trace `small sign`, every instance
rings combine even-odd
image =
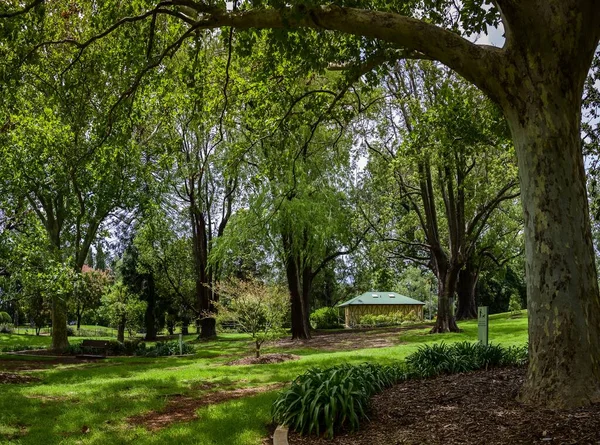
[[[478,337],[479,343],[488,346],[488,328],[489,324],[488,311],[488,306],[478,307]]]

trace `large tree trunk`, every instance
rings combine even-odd
[[[522,400],[542,406],[554,407],[577,406],[586,403],[600,402],[600,302],[589,218],[585,176],[580,139],[580,91],[568,93],[561,87],[552,88],[536,86],[536,91],[529,91],[532,100],[525,113],[508,114],[517,149],[525,224],[527,289],[529,316],[529,347],[530,361],[527,380],[522,392]]]
[[[79,303],[78,302],[76,311],[77,325],[77,331],[79,331],[81,326],[82,313],[83,311]]]
[[[459,320],[473,319],[477,317],[476,298],[476,287],[478,279],[478,272],[474,265],[469,260],[463,269],[459,272],[459,276],[457,286],[457,290],[458,302],[456,314],[456,319]]]
[[[308,339],[311,337],[310,332],[310,328],[308,306],[309,293],[303,284],[306,276],[306,268],[301,267],[302,260],[292,253],[292,235],[283,232],[282,237],[283,249],[286,255],[285,262],[287,283],[290,294],[291,324],[292,339]]]
[[[305,266],[302,273],[302,294],[304,325],[310,334],[311,325],[310,324],[310,298],[312,290],[313,272],[311,267]]]
[[[124,336],[125,332],[126,322],[125,318],[121,318],[121,319],[118,324],[117,329],[117,341],[124,343]]]
[[[52,350],[57,351],[63,351],[67,349],[69,345],[67,331],[67,305],[64,297],[58,296],[52,296]]]
[[[457,326],[453,307],[454,297],[458,275],[458,267],[449,267],[445,273],[438,276],[438,312],[435,324],[430,333],[460,332],[460,330]]]
[[[192,201],[191,213],[191,217],[193,228],[193,249],[196,275],[195,286],[196,300],[197,310],[200,316],[199,320],[200,330],[199,338],[208,339],[216,337],[216,322],[212,314],[216,311],[210,300],[210,287],[213,283],[209,283],[207,266],[208,260],[208,249],[206,227],[204,216],[195,206]]]
[[[291,305],[291,330],[293,339],[308,339],[311,337],[310,332],[309,315],[307,305],[308,296],[303,288],[301,280],[299,268],[296,260],[290,254],[286,266],[286,272]]]

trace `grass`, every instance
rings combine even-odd
[[[423,344],[444,341],[449,343],[477,339],[477,321],[461,322],[462,333],[429,335],[425,329],[404,332],[397,336],[398,345],[392,347],[332,352],[306,347],[292,351],[302,356],[300,360],[281,364],[248,366],[222,366],[226,362],[251,353],[251,342],[247,335],[224,334],[214,341],[196,343],[198,352],[194,357],[144,358],[112,358],[91,364],[59,365],[32,372],[41,382],[22,385],[3,385],[0,394],[0,444],[7,440],[19,444],[73,443],[92,444],[132,443],[141,444],[176,443],[259,445],[266,432],[271,406],[276,394],[271,392],[206,407],[198,411],[198,421],[175,424],[157,432],[149,432],[141,426],[129,425],[125,418],[152,410],[160,410],[174,394],[201,396],[207,383],[214,385],[215,390],[262,385],[279,382],[288,382],[312,366],[326,367],[342,363],[360,363],[364,362],[391,363],[403,358]],[[527,318],[508,319],[506,314],[490,316],[489,339],[507,346],[525,343],[527,336]],[[17,342],[15,336],[0,336],[0,348],[6,341]],[[0,372],[4,361],[15,357],[0,354]],[[270,345],[265,352],[281,350]],[[193,335],[185,340],[193,341]]]

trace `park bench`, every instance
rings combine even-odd
[[[76,357],[81,358],[105,358],[108,350],[109,345],[109,341],[99,340],[82,340],[81,347],[82,353]]]

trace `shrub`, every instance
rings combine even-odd
[[[505,360],[504,364],[509,365],[515,365],[519,366],[524,365],[528,362],[529,357],[528,350],[528,343],[523,346],[512,346],[505,349],[505,355],[504,360]]]
[[[325,369],[313,368],[296,378],[289,389],[282,391],[274,403],[272,411],[273,418],[277,423],[286,425],[303,434],[315,432],[318,436],[322,432],[329,438],[333,437],[334,432],[345,426],[353,430],[358,428],[360,420],[366,417],[369,400],[371,396],[389,386],[407,377],[406,369],[401,365],[395,366],[385,366],[367,363],[360,365],[342,365]]]
[[[135,355],[138,350],[138,349],[143,350],[145,350],[146,346],[144,342],[140,339],[133,339],[129,340],[125,340],[123,344],[123,353],[126,355],[130,356]]]
[[[170,341],[168,342],[157,342],[155,346],[149,347],[144,344],[139,344],[136,350],[136,355],[151,357],[165,356],[180,355],[180,347],[178,341]],[[193,346],[183,342],[183,354],[192,354],[196,351]]]
[[[408,314],[406,314],[405,319],[407,321],[414,322],[419,321],[419,318],[413,309]]]
[[[0,333],[3,334],[12,334],[13,332],[13,328],[10,326],[6,325],[2,325],[1,327],[0,325]]]
[[[413,310],[407,314],[400,312],[394,312],[387,314],[381,314],[377,315],[371,314],[367,314],[361,317],[359,321],[359,326],[366,327],[386,326],[410,324],[411,323],[420,320]]]
[[[78,355],[83,353],[83,349],[81,348],[81,344],[77,343],[75,344],[69,344],[66,350],[65,351],[66,354],[71,355]]]
[[[67,326],[67,336],[71,337],[76,335],[75,329],[73,327],[69,326]]]
[[[8,313],[6,312],[1,312],[0,310],[0,324],[7,325],[12,323],[12,319]]]
[[[521,298],[516,294],[512,294],[509,301],[509,308],[508,308],[511,313],[511,316],[514,317],[521,315],[522,306],[521,303]]]
[[[424,378],[431,377],[442,374],[448,374],[472,371],[479,369],[499,366],[520,365],[527,361],[527,347],[519,347],[504,348],[499,345],[484,345],[477,343],[462,342],[451,345],[443,343],[422,346],[415,352],[409,355],[406,359],[410,374],[415,377]]]
[[[342,327],[339,318],[338,310],[334,308],[329,307],[325,307],[315,310],[310,316],[310,321],[313,328],[318,329],[336,329]]]
[[[260,349],[264,342],[278,337],[283,331],[283,326],[287,317],[289,306],[289,295],[286,290],[279,286],[265,284],[255,279],[247,280],[232,279],[227,282],[222,282],[217,285],[217,291],[220,297],[219,311],[231,321],[235,322],[240,332],[249,333],[254,341],[256,358],[260,356]]]

